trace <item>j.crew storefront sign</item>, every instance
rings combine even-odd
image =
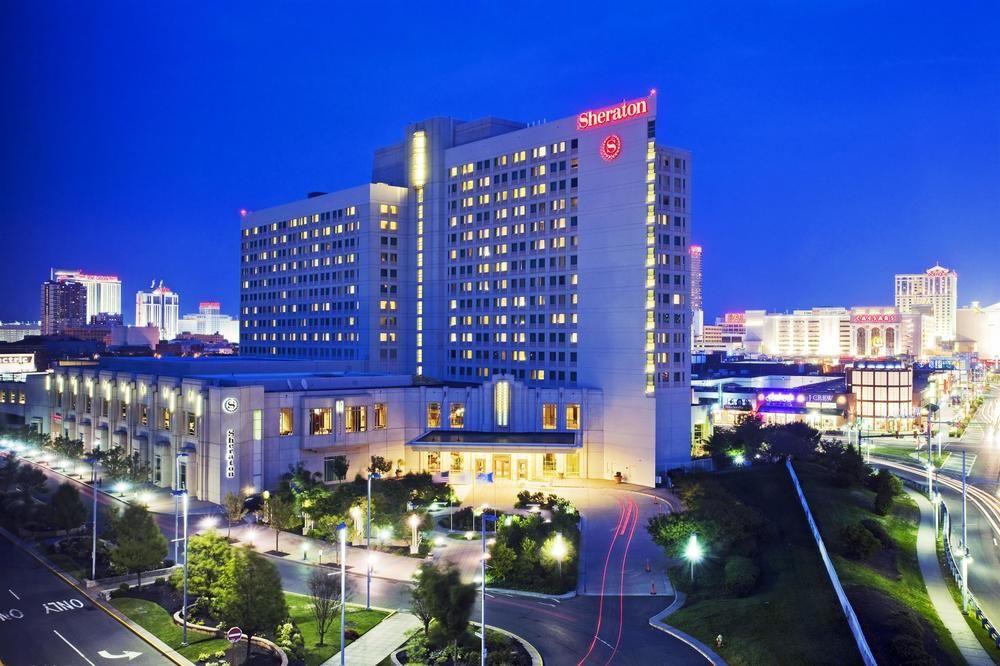
[[[588,110],[579,114],[577,120],[577,129],[581,130],[604,126],[638,117],[648,113],[648,99],[624,101],[617,105],[596,110]]]

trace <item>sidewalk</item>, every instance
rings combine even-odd
[[[404,643],[407,639],[406,632],[422,626],[420,622],[414,615],[404,612],[397,612],[385,619],[348,646],[345,651],[346,662],[352,666],[376,666]],[[340,652],[323,662],[322,666],[334,666],[340,663]]]
[[[934,517],[930,503],[923,495],[907,488],[908,493],[918,504],[921,516],[917,539],[917,550],[919,565],[931,602],[942,622],[951,634],[966,662],[973,666],[991,666],[993,661],[976,638],[950,594],[938,559],[934,529]]]
[[[279,541],[279,549],[286,554],[282,559],[315,565],[326,565],[339,564],[339,548],[334,544],[288,532],[282,532]],[[375,550],[376,541],[373,539],[372,561],[373,577],[389,579],[409,582],[424,559],[398,555]],[[233,526],[231,536],[245,545],[249,544],[258,552],[267,553],[275,548],[275,530],[260,524],[242,524]],[[363,573],[366,569],[367,554],[365,548],[347,546],[347,569]],[[226,527],[222,526],[215,529],[221,534],[226,535]]]

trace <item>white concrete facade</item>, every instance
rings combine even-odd
[[[902,314],[910,314],[916,312],[920,306],[929,306],[934,319],[935,335],[938,344],[953,342],[956,338],[957,282],[958,277],[956,272],[936,264],[922,274],[896,274],[895,279],[895,305]]]

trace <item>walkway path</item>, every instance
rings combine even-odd
[[[345,649],[346,663],[352,666],[375,666],[401,646],[407,639],[406,632],[421,626],[420,622],[412,613],[400,612],[390,616],[375,626]],[[334,666],[340,664],[340,652],[324,662],[322,666]]]
[[[920,509],[921,517],[917,539],[917,550],[920,569],[931,601],[938,615],[951,634],[966,662],[973,666],[989,666],[994,663],[975,636],[949,592],[937,554],[934,518],[931,505],[923,495],[908,489],[908,493],[917,503]]]

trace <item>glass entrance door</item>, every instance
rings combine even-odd
[[[517,479],[519,480],[528,478],[528,460],[524,458],[519,458],[517,461]]]
[[[509,479],[511,478],[511,459],[510,455],[494,455],[493,464],[494,473],[496,478]]]

